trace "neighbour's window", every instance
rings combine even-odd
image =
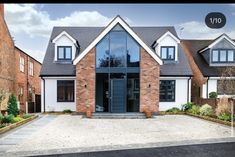
[[[29,62],[29,75],[33,76],[33,62]]]
[[[235,50],[229,49],[213,49],[212,52],[212,62],[215,63],[232,63],[230,62],[234,63],[235,61]]]
[[[24,72],[24,57],[21,57],[20,55],[20,71],[23,72]]]
[[[57,80],[57,102],[74,102],[74,80]]]
[[[18,100],[19,102],[23,102],[23,88],[24,87],[20,86],[18,88]]]
[[[160,80],[160,101],[163,102],[170,102],[175,101],[175,80]]]
[[[72,47],[70,46],[58,46],[57,59],[60,60],[71,60],[72,58]]]
[[[175,47],[173,46],[161,46],[161,58],[164,60],[174,60],[175,58]]]

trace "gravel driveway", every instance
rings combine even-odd
[[[28,139],[23,141],[10,149],[6,152],[32,151],[37,150],[41,151],[51,149],[71,148],[100,147],[109,147],[117,145],[137,145],[161,142],[168,142],[199,139],[223,138],[230,137],[231,133],[230,127],[225,126],[185,115],[173,115],[157,116],[151,119],[91,119],[81,118],[81,116],[63,115],[59,115],[54,118],[43,127],[40,128],[31,135]]]

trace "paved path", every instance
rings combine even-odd
[[[46,127],[46,125],[50,123],[52,120],[56,118],[56,116],[48,115],[39,115],[39,119],[34,120],[34,121],[24,125],[19,128],[16,128],[15,130],[5,134],[6,135],[1,135],[0,142],[0,156],[6,152],[7,150],[16,146],[30,138],[34,133],[38,132],[41,128]]]

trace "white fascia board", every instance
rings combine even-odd
[[[131,30],[129,26],[128,26],[119,16],[115,18],[105,29],[89,46],[74,60],[73,64],[76,65],[90,50],[94,47],[115,25],[119,23],[137,42],[158,62],[161,66],[163,64],[162,60],[156,54],[137,36],[135,32]]]
[[[76,79],[75,75],[74,77],[69,76],[69,77],[64,76],[58,77],[50,77],[46,76],[48,77],[43,77],[41,78],[48,79]]]
[[[55,42],[64,35],[68,37],[74,44],[76,44],[76,40],[65,31],[62,32],[52,40],[53,43],[57,43]]]
[[[210,80],[215,80],[228,79],[233,79],[231,80],[235,79],[234,75],[233,77],[210,77],[209,81]]]
[[[172,37],[177,43],[180,43],[180,40],[176,37],[169,31],[168,31],[160,37],[156,42],[154,46],[158,43],[162,41],[160,40],[162,40],[168,35]]]
[[[183,76],[185,77],[160,77],[159,81],[160,80],[162,79],[163,80],[167,80],[172,79],[170,80],[183,79],[188,79],[193,77],[187,77]]]

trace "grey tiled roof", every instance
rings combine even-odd
[[[63,64],[55,63],[54,60],[54,45],[51,41],[62,32],[65,31],[75,39],[77,40],[80,46],[80,53],[106,28],[104,27],[54,27],[50,38],[45,56],[43,62],[41,70],[41,76],[74,76],[76,75],[75,66],[71,64]],[[153,43],[165,33],[169,30],[174,36],[178,37],[174,27],[131,27],[134,32],[151,48]],[[171,65],[169,64],[161,66],[161,74],[166,75],[191,75],[191,70],[188,69],[190,68],[188,64],[187,63],[186,58],[182,52],[181,53],[182,49],[180,49],[179,59],[180,63],[175,63]]]

